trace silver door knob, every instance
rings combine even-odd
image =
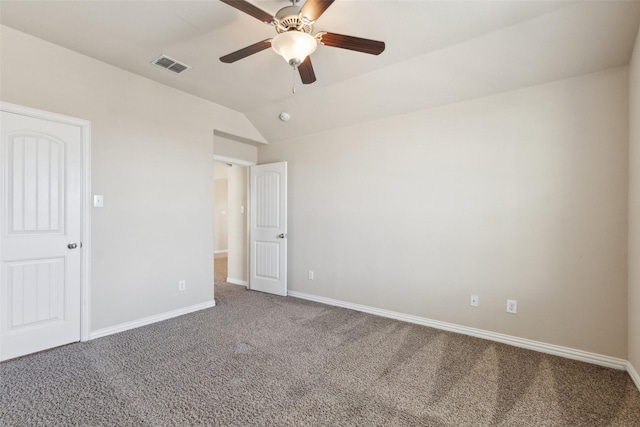
[[[67,244],[68,249],[73,249],[77,248],[78,244],[74,242]]]

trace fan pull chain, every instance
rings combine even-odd
[[[293,72],[292,77],[292,94],[295,95],[296,91],[295,85],[296,77],[296,67],[292,67]]]

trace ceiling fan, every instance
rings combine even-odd
[[[274,26],[277,33],[275,37],[261,41],[219,58],[223,63],[232,63],[270,47],[287,61],[293,68],[297,69],[304,84],[312,84],[316,79],[309,55],[314,52],[318,44],[377,55],[383,52],[385,48],[385,42],[321,31],[312,36],[313,26],[316,21],[335,0],[307,0],[301,8],[295,4],[301,0],[291,0],[292,6],[283,7],[273,16],[245,0],[219,0],[267,24]]]

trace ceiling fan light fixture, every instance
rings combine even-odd
[[[317,49],[317,40],[312,36],[303,32],[292,30],[277,35],[272,39],[271,44],[274,51],[284,58],[287,63],[295,67],[299,65],[310,55]]]

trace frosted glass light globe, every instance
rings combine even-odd
[[[271,44],[273,50],[284,58],[286,62],[293,66],[298,66],[311,54],[317,49],[317,42],[314,37],[306,33],[298,31],[286,31],[288,32],[281,33],[272,39]]]

